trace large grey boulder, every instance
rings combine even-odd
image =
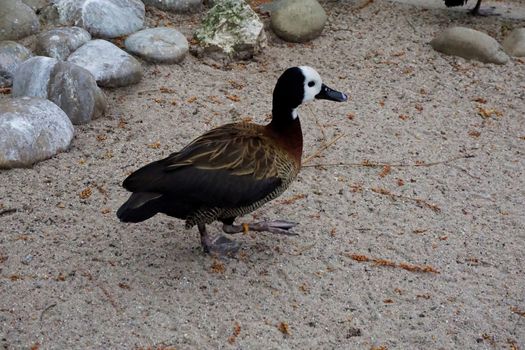
[[[46,99],[48,95],[48,87],[52,71],[58,62],[56,59],[40,56],[35,56],[20,64],[14,75],[12,92],[13,96],[18,97],[26,96],[43,98]]]
[[[503,42],[502,45],[505,50],[509,55],[517,57],[525,57],[525,28],[516,28],[511,32]]]
[[[201,6],[204,0],[142,0],[145,5],[150,5],[156,7],[160,9],[169,11],[174,12],[185,12],[198,10]]]
[[[55,58],[59,60],[66,60],[72,52],[84,44],[91,40],[91,35],[85,29],[78,27],[66,27],[62,28],[58,28],[49,30],[39,34],[37,40],[35,52],[40,55]]]
[[[16,40],[27,36],[37,32],[39,30],[40,26],[37,16],[32,9],[20,0],[0,0],[0,41],[5,40]]]
[[[509,58],[497,41],[485,33],[468,28],[462,27],[452,27],[438,34],[430,43],[434,50],[441,52],[448,55],[452,55],[475,60],[487,63],[504,64],[509,60]]]
[[[139,0],[54,0],[56,9],[57,9],[61,23],[65,25],[73,25],[81,27],[85,29],[95,37],[112,38],[130,34],[142,28],[144,23],[145,11],[144,4]]]
[[[84,124],[102,115],[107,107],[106,97],[97,85],[95,80],[90,72],[69,62],[64,62],[51,58],[38,56],[30,59],[21,64],[15,74],[12,95],[16,97],[28,96],[46,98],[53,102],[65,112],[73,124]]]
[[[93,75],[88,71],[69,62],[58,62],[55,66],[51,76],[48,88],[48,99],[52,101],[60,107],[68,116],[73,124],[84,124],[103,115],[107,107],[106,97],[97,85]]]
[[[20,63],[21,63],[32,56],[31,52],[23,46],[13,41],[0,41],[0,88],[5,87],[11,86],[14,73]]]
[[[195,33],[195,37],[203,53],[215,58],[223,58],[246,59],[251,57],[260,52],[266,46],[267,42],[263,24],[256,13],[242,0],[216,0],[214,5],[208,12],[204,18],[199,28]]]
[[[27,167],[37,162],[51,157],[59,152],[67,149],[74,135],[73,125],[65,113],[53,103],[45,99],[24,97],[8,99],[0,101],[0,168]]]
[[[50,5],[51,1],[52,0],[22,0],[25,4],[29,6],[35,12],[44,8]]]
[[[133,57],[113,44],[105,40],[97,39],[87,43],[75,51],[67,60],[86,69],[93,75],[100,86],[111,87],[116,87],[125,86],[137,83],[142,79],[142,68],[140,63]]]
[[[184,35],[175,29],[163,27],[159,27],[142,30],[131,35],[125,40],[125,44],[126,50],[141,57],[146,60],[153,62],[168,63],[176,63],[182,61],[189,49],[188,42]]]
[[[271,28],[279,37],[287,41],[294,42],[305,42],[316,38],[321,34],[327,20],[327,14],[317,0],[282,0],[273,5],[273,10],[271,13]]]

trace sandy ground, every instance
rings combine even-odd
[[[106,116],[78,129],[70,151],[29,168],[0,172],[0,183],[0,220],[0,349],[68,349],[478,349],[525,349],[525,160],[525,60],[513,60],[504,66],[488,65],[440,55],[427,45],[433,35],[451,25],[463,25],[485,31],[500,40],[507,29],[524,24],[508,18],[473,18],[462,12],[377,2],[360,10],[355,2],[324,2],[331,19],[322,37],[300,46],[284,43],[269,33],[269,48],[257,59],[225,68],[208,65],[191,56],[180,65],[145,65],[145,77],[139,85],[106,91],[111,105]],[[166,156],[210,128],[231,121],[251,118],[256,122],[266,122],[270,110],[272,89],[277,77],[288,66],[306,64],[317,68],[328,85],[350,93],[350,102],[342,104],[320,101],[301,108],[306,157],[340,136],[306,166],[288,192],[245,219],[280,218],[300,222],[296,237],[279,237],[269,234],[238,235],[244,246],[239,258],[220,261],[202,254],[196,229],[185,231],[183,222],[160,215],[142,224],[130,225],[119,223],[114,212],[129,194],[119,186],[126,175],[145,163]],[[149,24],[173,22],[189,37],[200,15],[159,17],[161,12],[149,13]]]

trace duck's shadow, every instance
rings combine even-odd
[[[128,252],[127,259],[127,265],[133,265],[138,269],[163,269],[183,271],[189,269],[204,268],[208,270],[210,263],[218,259],[226,264],[230,263],[234,264],[238,262],[260,262],[266,260],[273,260],[276,251],[275,246],[279,245],[279,240],[292,238],[283,237],[278,240],[273,239],[269,242],[270,238],[265,239],[254,234],[243,235],[242,233],[224,236],[236,241],[240,244],[240,250],[234,255],[219,256],[214,254],[206,254],[201,247],[197,230],[187,230],[183,228],[175,227],[172,231],[165,228],[161,232],[152,230],[150,234],[128,233],[128,238],[122,248]],[[219,232],[218,227],[210,226],[214,233]]]

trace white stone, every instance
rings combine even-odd
[[[125,86],[137,83],[142,79],[142,68],[140,63],[133,57],[113,44],[105,40],[97,39],[87,43],[75,51],[68,59],[68,61],[86,69],[93,75],[100,86],[113,87]]]
[[[145,5],[150,5],[158,8],[164,10],[175,12],[183,12],[194,11],[200,8],[202,4],[203,0],[142,0]]]
[[[76,27],[65,27],[63,28],[57,28],[41,33],[37,36],[36,51],[37,54],[54,58],[61,60],[66,60],[69,55],[80,46],[91,40],[91,34],[82,28]]]
[[[24,61],[32,56],[31,52],[23,46],[13,41],[0,41],[0,88],[3,87],[11,86],[12,82],[13,76],[18,66]]]
[[[263,24],[256,13],[242,0],[217,0],[214,5],[208,12],[202,22],[200,28],[196,31],[195,36],[204,53],[217,58],[234,58],[247,59],[262,51],[267,42]]]
[[[145,11],[144,4],[139,0],[54,0],[60,19],[60,23],[67,25],[74,25],[84,28],[94,36],[106,38],[112,38],[127,35],[141,29],[144,25]]]
[[[281,38],[287,41],[296,42],[305,42],[316,38],[321,34],[327,20],[327,14],[317,0],[282,0],[273,3],[273,9],[271,12],[271,27],[276,34]]]
[[[27,36],[37,32],[40,28],[40,24],[38,18],[32,9],[21,1],[19,0],[0,0],[0,41],[7,40],[16,40]]]
[[[66,150],[69,146],[74,134],[73,125],[65,113],[53,103],[45,99],[24,97],[25,98],[16,98],[0,101],[0,168],[27,167],[37,162],[51,157],[61,151]]]
[[[63,110],[74,124],[84,124],[103,114],[107,105],[105,96],[96,83],[94,78],[90,72],[72,63],[60,61],[47,57],[37,56],[21,64],[15,73],[12,93],[13,97],[21,97],[25,96],[46,98],[53,102]]]
[[[27,60],[19,66],[14,75],[12,92],[14,96],[29,96],[34,97],[47,98],[47,90],[51,74],[54,67],[58,60],[52,58],[40,56],[36,56]]]
[[[73,124],[84,124],[103,115],[107,106],[106,98],[104,94],[97,85],[95,80],[91,73],[83,68],[69,62],[59,61],[55,67],[48,87],[48,99],[57,104],[68,116]]]
[[[44,8],[50,4],[51,0],[21,0],[34,11],[40,10]]]
[[[525,28],[516,28],[511,32],[503,42],[502,45],[507,53],[512,56],[519,57],[525,57]]]
[[[462,57],[468,59],[472,59],[487,63],[505,64],[509,58],[497,41],[493,38],[486,34],[469,28],[461,27],[452,27],[438,34],[430,43],[434,50],[441,52],[448,55],[452,55]]]
[[[128,51],[141,57],[148,61],[164,63],[176,63],[182,61],[189,49],[188,42],[184,35],[175,29],[162,27],[141,30],[131,35],[125,41],[125,46]]]

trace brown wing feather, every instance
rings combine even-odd
[[[229,207],[242,206],[260,200],[275,190],[283,182],[278,173],[278,158],[282,156],[281,152],[270,139],[265,136],[260,126],[253,124],[227,124],[206,133],[185,147],[179,152],[173,154],[163,160],[152,163],[140,169],[128,177],[123,184],[126,189],[135,192],[144,192],[159,193],[192,203],[197,207]]]
[[[236,176],[250,175],[255,179],[263,179],[277,176],[276,158],[279,154],[275,146],[261,131],[260,126],[252,124],[228,124],[205,133],[180,151],[169,156],[165,161],[167,171],[172,171],[190,165],[203,170],[225,170]]]

